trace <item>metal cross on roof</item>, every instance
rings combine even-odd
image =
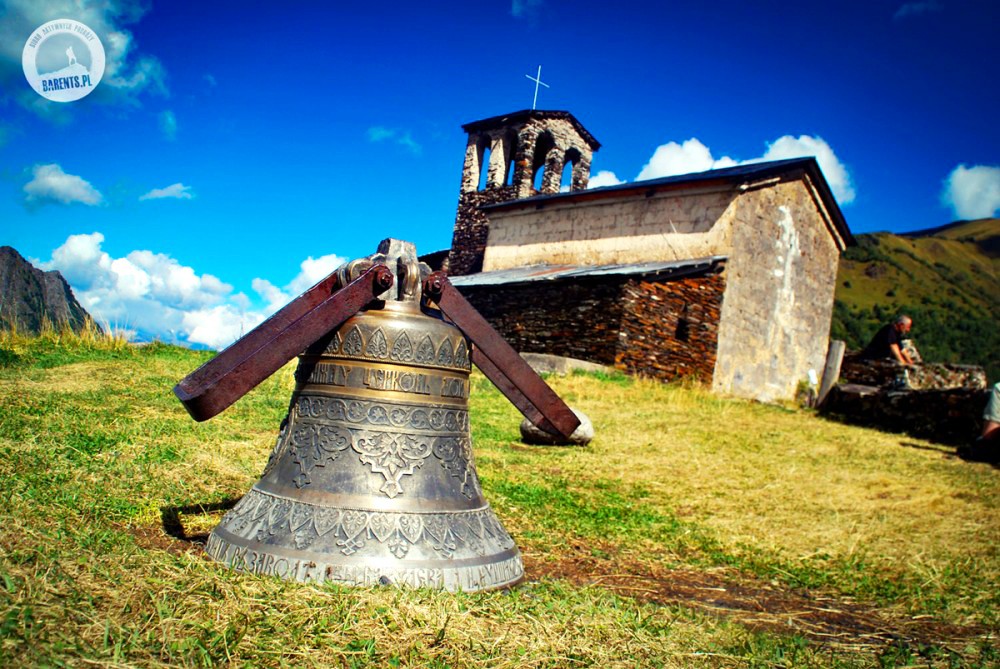
[[[544,87],[549,88],[548,84],[544,83],[540,79],[541,66],[539,65],[537,74],[535,78],[533,78],[529,75],[524,75],[530,80],[535,81],[535,88],[532,109],[533,111],[536,107],[538,88],[539,85],[546,86]]]

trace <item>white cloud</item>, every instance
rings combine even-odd
[[[850,176],[846,168],[839,160],[830,146],[821,137],[802,135],[797,138],[787,135],[780,138],[768,146],[768,150],[761,159],[767,161],[811,156],[815,157],[838,203],[847,204],[855,200],[855,193]]]
[[[543,0],[512,0],[511,13],[515,18],[525,18],[532,19],[536,18],[539,11],[543,3]]]
[[[92,95],[95,100],[113,104],[137,105],[139,95],[145,92],[166,94],[165,71],[154,56],[137,54],[135,41],[126,26],[136,22],[148,11],[150,5],[130,0],[105,0],[101,2],[81,2],[77,0],[6,0],[0,7],[0,99],[12,94],[24,107],[58,122],[67,120],[70,107],[46,101],[29,88],[19,85],[23,80],[21,61],[24,42],[33,31],[53,18],[70,17],[86,25],[96,32],[105,49],[106,61],[104,77]]]
[[[671,142],[657,147],[648,163],[643,167],[636,180],[643,180],[681,174],[686,174],[735,165],[735,161],[727,157],[716,160],[712,157],[710,150],[696,138],[690,138],[682,144]]]
[[[421,154],[422,150],[422,146],[413,139],[410,132],[405,132],[396,140],[398,144],[408,149],[413,153],[417,155]]]
[[[220,349],[228,345],[264,321],[259,314],[243,312],[236,305],[226,304],[209,308],[185,312],[182,319],[181,327],[186,333],[189,342],[202,344],[211,348]]]
[[[266,311],[272,314],[290,301],[290,296],[286,294],[279,288],[266,279],[258,278],[254,278],[251,285],[254,291],[264,299],[267,304]]]
[[[917,16],[940,11],[944,8],[942,4],[936,0],[920,0],[922,1],[909,2],[902,5],[895,13],[893,19],[898,20],[908,17]]]
[[[145,250],[132,251],[123,257],[114,258],[101,248],[105,236],[96,233],[73,235],[54,251],[50,260],[39,265],[45,270],[58,269],[70,284],[81,303],[97,320],[114,328],[134,332],[145,338],[154,338],[177,343],[202,345],[215,348],[229,345],[242,329],[250,329],[263,321],[263,314],[245,310],[245,296],[232,295],[233,287],[209,274],[198,275],[192,268],[182,265],[169,256]]]
[[[257,278],[252,281],[252,289],[267,303],[266,313],[270,314],[278,310],[294,298],[320,281],[344,263],[346,259],[334,254],[330,254],[315,259],[310,256],[300,264],[300,271],[292,281],[282,289],[265,279]]]
[[[194,195],[190,186],[186,186],[181,183],[176,183],[161,189],[153,189],[139,197],[140,201],[156,199],[192,199]]]
[[[377,142],[391,138],[394,136],[396,131],[382,126],[371,126],[367,131],[369,141]]]
[[[34,205],[40,205],[50,202],[57,202],[63,204],[69,204],[77,202],[93,206],[101,203],[103,199],[102,195],[89,182],[78,176],[65,173],[58,164],[48,164],[44,165],[35,165],[32,170],[33,178],[22,188],[26,194],[26,203]]]
[[[623,183],[612,171],[603,170],[590,177],[587,188],[596,188],[617,185]]]
[[[343,259],[335,255],[307,259],[301,263],[299,274],[283,289],[262,278],[253,279],[253,287],[267,302],[262,308],[252,308],[248,297],[212,274],[200,274],[167,255],[146,250],[136,250],[116,259],[102,249],[104,234],[96,233],[71,235],[63,245],[54,250],[50,261],[39,263],[42,269],[58,269],[70,284],[81,303],[98,321],[118,330],[147,339],[155,338],[172,343],[222,348],[261,323],[268,316],[342,264]]]
[[[689,139],[681,144],[669,142],[656,148],[653,155],[637,176],[637,181],[698,172],[766,161],[803,157],[815,157],[839,204],[847,204],[855,200],[855,193],[849,173],[828,144],[821,137],[804,135],[797,137],[786,135],[769,144],[765,153],[759,157],[739,161],[727,156],[716,159],[709,148],[696,138]]]
[[[977,165],[968,168],[963,164],[956,167],[945,180],[941,197],[942,203],[951,208],[958,219],[975,219],[995,216],[1000,208],[1000,167]]]
[[[164,136],[169,141],[174,141],[176,138],[178,127],[176,117],[173,111],[169,110],[165,110],[158,115],[160,129]]]
[[[414,140],[410,132],[382,126],[373,126],[368,128],[367,133],[369,141],[374,142],[391,141],[406,148],[416,155],[422,154],[422,146]]]

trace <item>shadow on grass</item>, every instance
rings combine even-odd
[[[954,449],[947,446],[928,445],[904,441],[900,441],[901,446],[910,448],[940,452],[947,457],[955,457],[971,464],[987,464],[996,469],[1000,469],[1000,449],[974,445],[970,447],[959,447]]]
[[[906,441],[901,441],[899,446],[921,450],[925,450],[929,451],[938,452],[946,456],[956,456],[956,448],[946,445],[932,444],[923,444]]]
[[[197,504],[182,506],[165,506],[160,509],[163,530],[168,535],[176,539],[190,543],[204,545],[207,541],[210,531],[202,531],[206,520],[212,521],[213,527],[221,517],[221,513],[232,509],[241,498],[232,498],[220,502],[208,504]]]

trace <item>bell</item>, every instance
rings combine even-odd
[[[519,551],[483,496],[473,459],[468,404],[473,346],[465,333],[422,296],[422,285],[431,270],[418,262],[413,244],[386,239],[377,254],[341,267],[330,285],[356,287],[374,267],[383,272],[354,299],[365,306],[317,338],[316,326],[304,321],[312,312],[278,314],[260,328],[267,334],[255,343],[236,342],[245,359],[220,360],[215,370],[205,370],[213,361],[178,384],[176,391],[198,420],[220,410],[217,405],[198,416],[198,402],[208,402],[204,387],[240,377],[260,351],[297,327],[311,343],[299,357],[290,409],[261,478],[212,531],[206,549],[209,556],[234,569],[300,581],[363,585],[392,584],[469,591],[510,587],[524,576]],[[495,374],[506,365],[502,357],[479,365]],[[571,432],[575,424],[556,429],[536,412],[535,418],[552,432]],[[350,297],[344,289],[331,304],[337,309]],[[517,374],[498,376],[518,387]],[[284,355],[270,351],[274,369]],[[324,298],[328,285],[311,298],[313,302]],[[385,270],[391,272],[392,289],[378,293],[389,282]],[[514,389],[515,402],[525,397]],[[433,286],[442,302],[439,282]]]

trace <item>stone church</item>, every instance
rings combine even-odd
[[[452,246],[444,263],[455,285],[517,350],[574,357],[665,380],[689,377],[708,383],[716,392],[766,401],[793,398],[800,382],[821,374],[825,364],[839,254],[853,240],[843,216],[814,158],[765,162],[587,190],[592,155],[601,145],[570,112],[524,110],[463,125],[468,137]]]

